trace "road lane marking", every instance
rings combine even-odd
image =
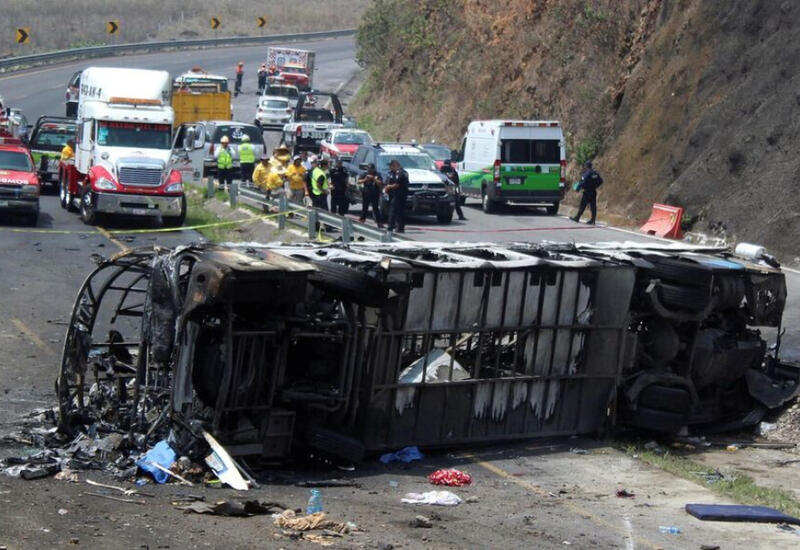
[[[22,321],[18,319],[11,319],[12,323],[18,330],[24,334],[26,338],[38,348],[48,354],[57,355],[56,351],[50,346],[43,341]]]
[[[620,535],[624,539],[638,543],[655,550],[663,548],[663,545],[655,543],[643,537],[636,537],[630,533],[603,519],[586,509],[578,505],[560,498],[558,502],[575,514],[591,521],[597,525],[604,527]],[[494,464],[481,460],[477,460],[475,456],[467,454],[463,457],[473,460],[475,464],[514,484],[525,489],[534,494],[552,498],[551,493],[543,488],[517,477]]]
[[[115,238],[109,231],[102,227],[97,226],[97,231],[107,238],[110,241],[118,247],[124,252],[131,250],[127,246],[120,241]]]

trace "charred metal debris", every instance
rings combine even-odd
[[[798,392],[798,369],[778,361],[778,345],[769,348],[758,327],[779,327],[787,293],[783,274],[776,268],[739,260],[719,249],[617,243],[585,245],[391,243],[348,245],[281,245],[241,248],[212,245],[137,249],[101,262],[79,290],[68,329],[57,383],[59,435],[75,446],[92,430],[115,436],[115,448],[125,455],[139,453],[166,438],[180,455],[199,456],[207,448],[199,434],[206,429],[234,456],[255,455],[279,460],[295,452],[314,451],[357,462],[367,454],[412,445],[435,447],[535,437],[595,433],[622,425],[662,432],[723,430],[756,424],[768,409],[779,407]]]

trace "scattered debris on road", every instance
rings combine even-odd
[[[455,469],[441,469],[429,474],[428,479],[430,483],[435,485],[460,486],[470,485],[472,483],[472,479],[470,475]]]
[[[415,504],[427,504],[445,506],[455,506],[461,503],[462,499],[457,495],[449,491],[430,491],[422,493],[407,493],[400,501],[404,503]]]

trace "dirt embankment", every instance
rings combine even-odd
[[[793,239],[800,229],[800,196],[794,176],[800,162],[790,146],[798,139],[800,98],[796,83],[800,73],[800,5],[790,1],[712,0],[511,0],[501,3],[488,0],[377,0],[364,16],[359,33],[359,60],[370,68],[371,74],[354,107],[363,121],[381,138],[435,139],[457,146],[469,119],[505,117],[561,119],[568,134],[568,154],[573,164],[593,156],[607,183],[601,201],[607,210],[635,222],[645,218],[653,201],[684,206],[700,231],[723,226],[731,237],[765,244],[788,260],[800,255]]]

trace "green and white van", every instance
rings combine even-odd
[[[481,199],[484,212],[491,213],[500,204],[517,204],[545,206],[549,215],[556,215],[565,190],[566,164],[564,138],[561,126],[558,121],[525,121],[487,120],[470,122],[462,144],[457,166],[462,192],[465,196]]]

